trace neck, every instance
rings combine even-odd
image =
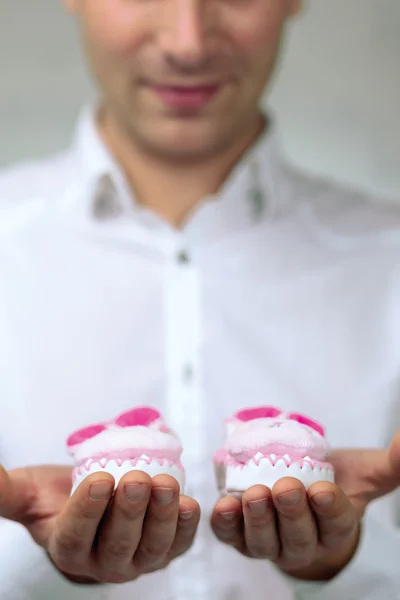
[[[257,113],[244,134],[224,151],[198,161],[186,162],[172,161],[145,151],[118,123],[111,113],[104,110],[101,114],[98,123],[99,131],[104,141],[124,172],[136,200],[139,204],[152,210],[175,227],[182,226],[186,218],[205,197],[216,194],[232,170],[246,152],[254,143],[266,125],[264,117]]]

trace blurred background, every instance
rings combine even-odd
[[[280,124],[282,142],[286,153],[295,164],[313,172],[322,173],[400,201],[400,0],[307,0],[304,16],[291,25],[281,64],[268,100]],[[1,78],[0,111],[0,168],[17,160],[39,156],[64,147],[70,140],[74,123],[82,103],[92,96],[93,92],[81,54],[76,28],[72,19],[64,13],[62,0],[0,0],[0,66]]]
[[[293,163],[309,171],[325,175],[374,192],[379,196],[400,201],[400,0],[306,0],[305,15],[291,25],[278,72],[272,89],[266,101],[272,108],[280,127],[282,144],[287,155]],[[0,0],[0,169],[13,162],[42,156],[65,147],[71,139],[75,120],[81,107],[94,93],[86,71],[74,22],[63,10],[62,0]],[[20,530],[21,542],[8,549],[6,540],[0,538],[0,554],[8,556],[8,567],[0,572],[0,586],[3,592],[10,586],[14,593],[10,572],[18,572],[18,587],[25,598],[24,590],[31,590],[29,572],[19,573],[19,550],[27,543],[25,531]],[[41,587],[42,598],[46,598],[63,597],[63,581],[48,565],[44,566],[37,548],[32,569],[48,588]],[[75,598],[68,586],[68,598]],[[46,576],[40,572],[40,568],[47,568]],[[79,587],[79,598],[83,597]]]

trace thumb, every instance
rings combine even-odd
[[[370,480],[375,484],[375,489],[374,498],[377,498],[388,493],[393,491],[400,486],[400,430],[393,439],[388,449],[384,450],[373,450],[369,451],[369,455],[376,461],[374,463],[375,469],[370,475]],[[372,473],[375,477],[371,477]]]
[[[399,430],[393,439],[389,448],[389,457],[390,467],[394,477],[397,481],[396,487],[400,485],[400,432]]]
[[[340,486],[349,498],[357,505],[364,506],[370,502],[392,491],[400,485],[400,436],[392,450],[382,449],[341,449],[333,452],[329,460],[334,465],[336,483]]]
[[[29,510],[32,505],[35,498],[35,486],[28,469],[17,469],[8,473],[0,464],[0,518],[19,521],[29,514]]]

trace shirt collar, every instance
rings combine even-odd
[[[86,196],[80,207],[87,216],[102,220],[109,218],[114,218],[123,214],[133,213],[134,201],[125,178],[120,168],[98,132],[96,123],[97,105],[87,105],[82,110],[79,116],[74,137],[72,150],[77,157],[85,190]]]
[[[231,173],[218,194],[205,199],[188,217],[184,230],[196,239],[205,236],[209,238],[219,235],[225,231],[231,231],[262,220],[276,216],[284,210],[290,201],[287,186],[286,165],[282,159],[274,115],[269,113],[269,128],[249,150]],[[79,187],[79,203],[75,203],[75,207],[84,212],[88,218],[100,221],[122,218],[141,218],[145,215],[148,224],[160,219],[136,205],[124,175],[100,136],[95,122],[97,109],[93,106],[85,106],[79,117],[73,144],[73,151],[77,156],[82,176]]]

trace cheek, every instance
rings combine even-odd
[[[271,58],[275,56],[281,37],[282,31],[285,21],[284,12],[275,1],[271,2],[266,0],[250,0],[247,4],[246,10],[238,11],[231,15],[231,21],[228,26],[235,44],[245,54],[250,57],[254,57],[257,62],[268,63]]]
[[[140,45],[146,34],[144,25],[146,21],[146,15],[143,5],[123,0],[90,0],[85,6],[83,17],[83,23],[88,43],[95,52],[108,62],[114,59],[120,60],[131,55],[132,51]]]

